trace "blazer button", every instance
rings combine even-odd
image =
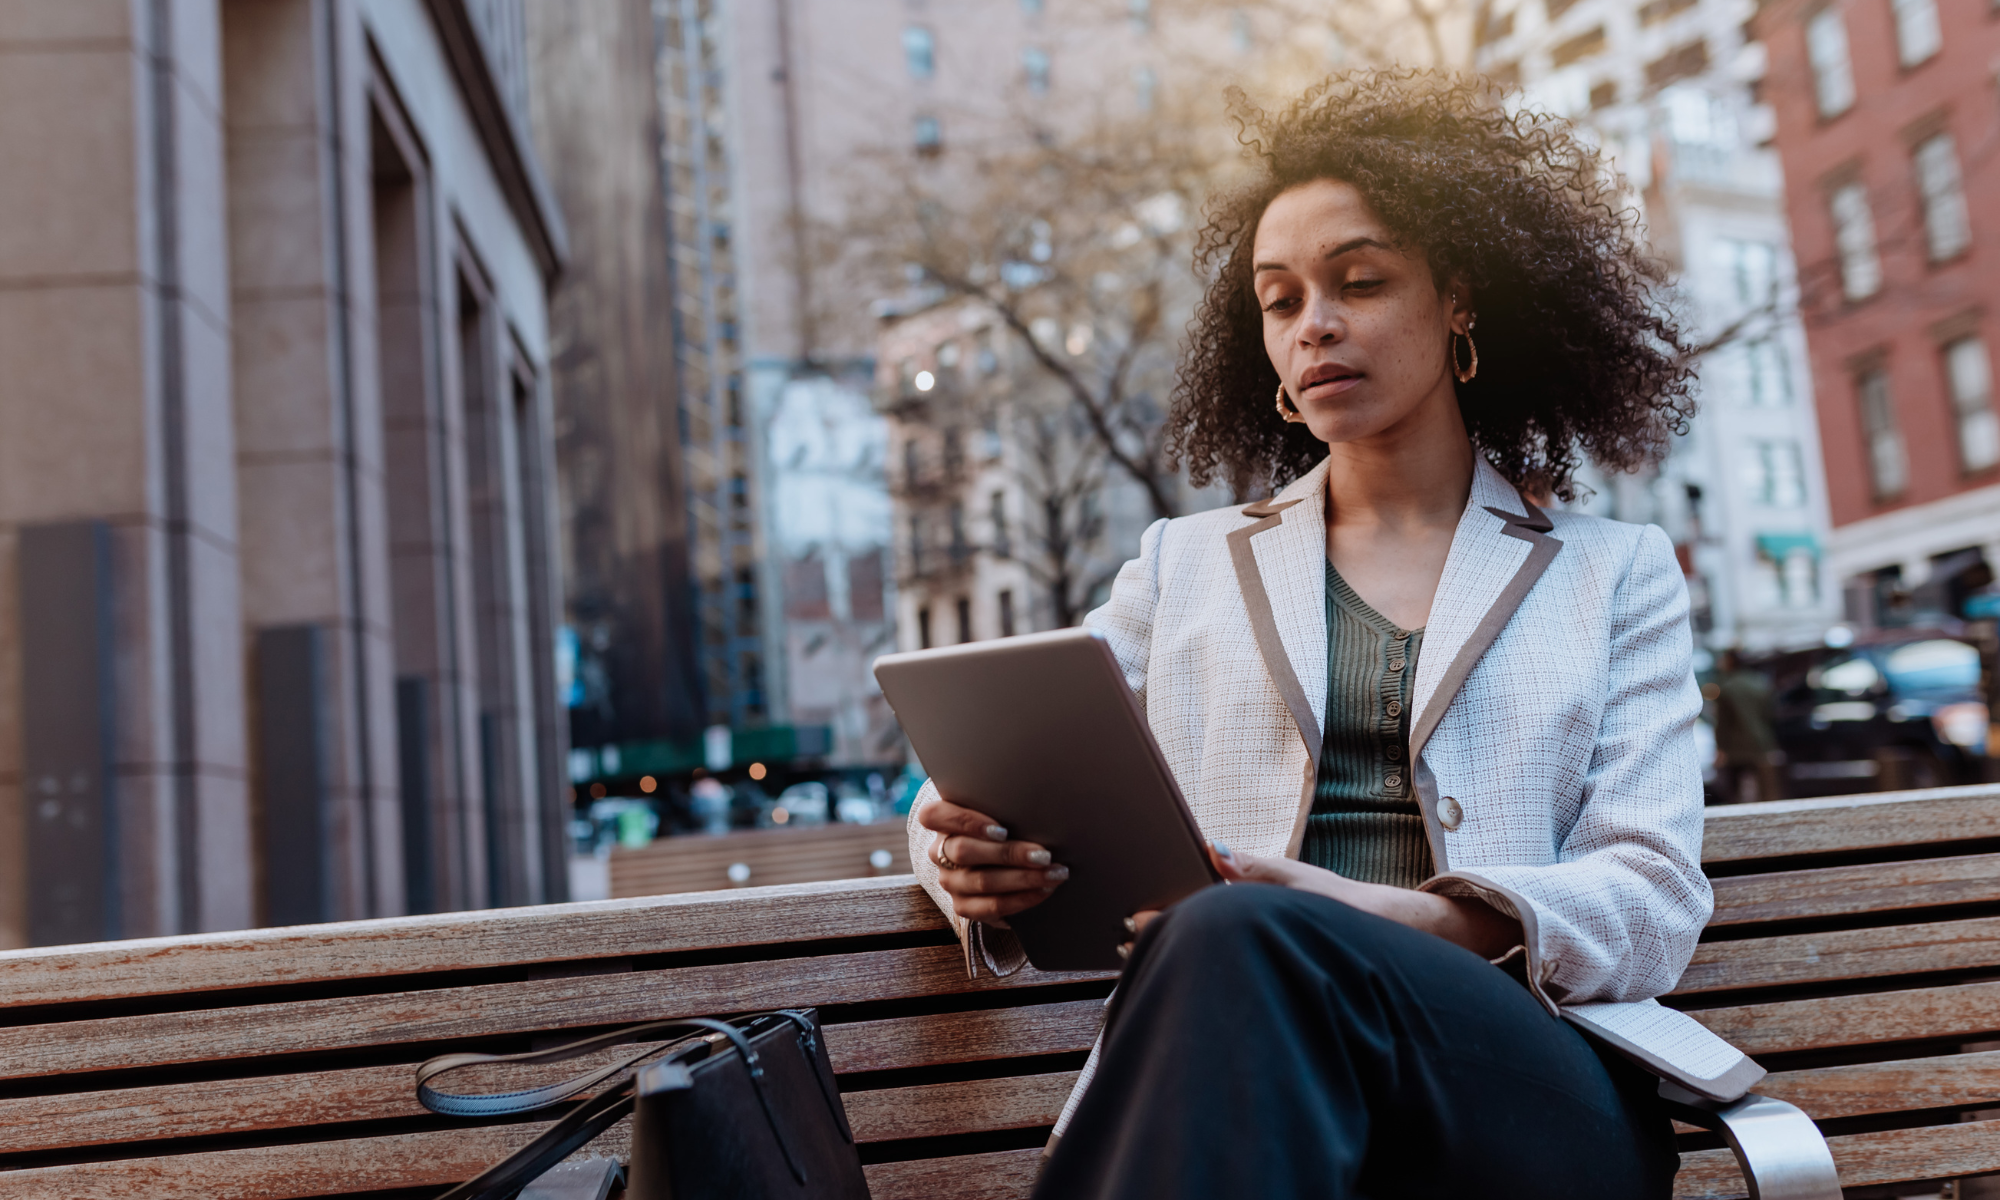
[[[1437,813],[1440,824],[1448,831],[1455,831],[1462,823],[1463,811],[1458,801],[1453,797],[1445,796],[1438,802]]]

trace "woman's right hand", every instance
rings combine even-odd
[[[935,835],[925,853],[938,868],[939,884],[948,895],[958,916],[1007,929],[1006,917],[1038,904],[1069,876],[1068,868],[1053,864],[1048,850],[1031,842],[1009,840],[1007,830],[985,814],[938,798],[918,809],[917,822]]]

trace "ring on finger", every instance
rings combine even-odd
[[[944,840],[940,837],[932,853],[932,858],[935,865],[944,870],[954,870],[961,869],[961,865],[947,855],[944,850]]]

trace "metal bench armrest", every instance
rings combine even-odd
[[[1722,1133],[1739,1161],[1752,1200],[1841,1200],[1842,1194],[1832,1156],[1823,1136],[1805,1113],[1787,1102],[1752,1093],[1726,1104],[1700,1097],[1664,1080],[1658,1090],[1678,1119]]]

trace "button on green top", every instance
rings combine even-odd
[[[1329,562],[1326,568],[1326,604],[1328,639],[1328,688],[1325,729],[1314,797],[1300,859],[1358,880],[1414,888],[1433,874],[1433,862],[1420,811],[1401,763],[1409,733],[1407,716],[1423,631],[1400,629],[1361,599]]]

